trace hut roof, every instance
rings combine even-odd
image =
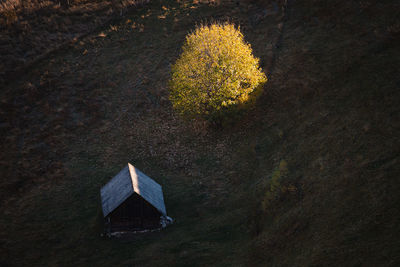
[[[161,214],[166,215],[166,210],[163,197],[162,187],[157,183],[132,165],[129,162],[128,165],[123,169],[103,187],[101,189],[101,195],[103,215],[105,217],[114,210],[128,198],[133,194],[136,193],[156,208]]]

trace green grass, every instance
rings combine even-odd
[[[282,45],[275,50],[270,43],[278,37],[277,25],[281,22],[280,16],[267,16],[258,25],[250,26],[249,19],[258,9],[232,6],[224,2],[221,6],[195,5],[166,1],[154,1],[149,5],[112,22],[112,25],[43,61],[1,93],[2,110],[11,126],[3,131],[8,141],[2,143],[1,161],[8,167],[2,167],[0,227],[0,265],[23,266],[208,266],[395,266],[399,264],[399,193],[398,113],[398,44],[394,1],[383,4],[374,1],[339,5],[333,14],[323,2],[311,1],[292,1],[282,37]],[[273,51],[276,59],[273,69],[265,68],[269,81],[255,109],[234,124],[218,129],[182,120],[175,115],[168,100],[169,65],[178,57],[185,35],[200,22],[227,17],[241,25],[246,39],[263,62],[270,62]],[[115,240],[100,237],[102,229],[99,189],[123,167],[128,161],[163,185],[168,215],[176,222],[161,232],[138,236],[133,240]],[[297,191],[271,200],[268,211],[260,208],[271,178],[283,159],[287,162],[288,172],[283,179],[296,187]],[[49,148],[40,150],[26,148],[43,141]],[[21,192],[8,185],[23,184]],[[50,168],[38,168],[51,160]]]

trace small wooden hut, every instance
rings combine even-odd
[[[132,165],[128,163],[128,165],[123,169],[103,187],[101,189],[101,197],[103,214],[105,221],[105,229],[108,234],[115,232],[132,232],[157,229],[163,227],[172,220],[167,215],[161,186]]]

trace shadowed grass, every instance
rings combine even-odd
[[[2,114],[8,114],[7,127],[2,130],[8,141],[2,143],[2,161],[9,165],[0,187],[3,199],[0,220],[0,263],[4,265],[27,266],[36,265],[83,266],[94,265],[185,266],[189,265],[246,266],[395,266],[399,264],[398,161],[398,93],[396,21],[393,11],[397,4],[372,1],[341,4],[337,1],[337,12],[332,13],[326,3],[311,1],[293,2],[280,46],[274,49],[271,43],[279,33],[280,14],[267,16],[252,26],[249,18],[264,7],[224,3],[220,6],[162,1],[131,13],[95,34],[46,60],[2,92]],[[271,62],[272,52],[276,52],[273,73],[265,65],[265,70],[271,78],[256,108],[235,124],[223,129],[213,129],[182,120],[174,114],[168,101],[166,86],[170,73],[169,67],[176,59],[187,32],[201,21],[227,17],[241,24],[246,39],[263,62]],[[176,222],[163,231],[123,241],[101,238],[101,217],[99,189],[124,166],[129,161],[162,185],[168,213]],[[283,159],[287,164],[288,172],[284,177],[297,191],[273,198],[265,211],[260,207],[271,178]],[[44,162],[63,162],[47,169],[38,167]],[[18,182],[26,186],[23,191],[9,189]],[[10,170],[30,170],[25,176]],[[45,143],[38,147],[30,146],[41,142]]]

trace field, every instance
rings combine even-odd
[[[18,64],[18,75],[4,76],[0,93],[0,129],[2,137],[0,159],[0,266],[315,266],[398,266],[400,262],[400,188],[399,177],[400,143],[399,42],[400,22],[396,15],[400,5],[395,1],[297,1],[155,1],[127,10],[123,15],[111,13],[79,38],[59,47],[64,41],[50,43],[58,48],[48,53],[38,48],[35,56],[46,55],[26,66]],[[262,96],[252,111],[234,123],[219,128],[200,121],[186,121],[175,114],[168,99],[170,67],[178,57],[187,33],[200,24],[213,21],[230,21],[239,26],[269,78]],[[163,231],[135,237],[132,241],[101,238],[102,227],[99,189],[127,163],[131,163],[162,185],[168,213],[176,222]],[[4,65],[5,73],[14,73],[12,65]]]

